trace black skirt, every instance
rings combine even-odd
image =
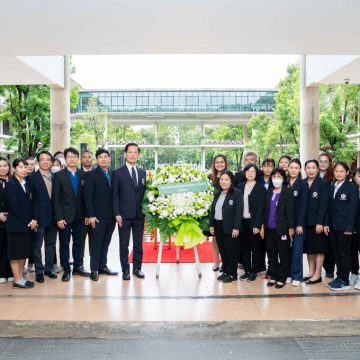
[[[306,237],[304,247],[304,253],[311,254],[323,254],[327,252],[328,250],[328,242],[329,240],[327,236],[323,233],[317,234],[315,230],[315,226],[311,226],[313,227],[307,227],[306,230]]]
[[[30,231],[25,233],[15,233],[7,232],[7,246],[8,244],[7,252],[7,256],[9,260],[17,260],[29,258],[33,255],[33,233],[34,232]]]

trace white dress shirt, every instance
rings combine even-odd
[[[126,164],[126,165],[129,171],[131,179],[132,177],[132,168],[134,168],[135,169],[136,179],[137,184],[139,184],[138,174],[138,170],[135,164],[135,166],[130,165],[127,161]]]

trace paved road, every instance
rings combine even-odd
[[[239,359],[243,360],[252,359],[280,360],[287,359],[295,360],[306,359],[356,359],[360,359],[360,336],[358,337],[327,337],[244,339],[233,339],[221,340],[216,338],[203,340],[171,340],[167,339],[123,340],[77,339],[38,339],[0,338],[0,359],[10,360],[15,359],[48,360],[52,359],[71,360],[83,359],[90,360],[114,359],[145,360],[176,360],[181,359],[190,360],[194,359],[199,360]]]

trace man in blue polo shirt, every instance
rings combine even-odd
[[[83,199],[84,175],[86,174],[80,169],[78,169],[79,153],[75,148],[70,147],[64,150],[64,155],[66,163],[66,168],[58,172],[54,175],[53,188],[53,199],[55,218],[59,229],[60,251],[60,261],[64,271],[61,281],[69,281],[71,277],[71,270],[69,260],[70,255],[69,246],[71,235],[73,240],[72,252],[74,260],[73,267],[73,275],[90,276],[90,273],[85,270],[83,266],[82,245],[82,240],[85,223],[85,215]]]

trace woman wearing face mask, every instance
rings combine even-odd
[[[223,171],[227,170],[228,166],[227,159],[225,155],[219,154],[214,157],[212,165],[212,172],[208,176],[209,179],[214,187],[216,192],[220,191],[220,187],[219,182],[220,176]],[[215,236],[212,239],[212,246],[214,258],[213,271],[219,271],[220,257],[219,250]],[[203,232],[207,236],[212,236],[209,232]]]
[[[60,160],[56,159],[55,158],[50,169],[51,173],[55,174],[57,172],[61,170],[62,170],[62,168]]]
[[[5,199],[5,188],[6,184],[11,177],[10,170],[10,166],[9,162],[6,158],[0,157],[0,283],[6,283],[6,281],[13,281],[13,276],[9,261],[7,258],[7,236],[6,229],[7,211],[7,207]]]
[[[293,197],[290,190],[286,185],[286,172],[281,168],[275,168],[272,172],[271,180],[274,188],[268,190],[266,196],[264,211],[264,224],[261,230],[261,237],[266,236],[266,242],[269,266],[269,269],[272,275],[270,280],[267,284],[268,287],[274,286],[278,289],[284,287],[288,273],[289,263],[289,255],[290,241],[294,233]]]
[[[347,164],[340,161],[334,167],[334,175],[335,181],[331,186],[329,194],[329,208],[327,221],[327,225],[324,229],[324,232],[329,235],[335,255],[335,260],[337,268],[337,278],[326,285],[332,290],[345,290],[350,288],[349,283],[349,276],[351,268],[351,253],[352,237],[355,225],[355,220],[358,207],[358,190],[355,184],[348,180],[349,168]]]
[[[351,283],[355,284],[354,288],[360,291],[360,279],[358,275],[359,271],[359,264],[360,242],[360,167],[355,170],[353,177],[353,181],[357,186],[358,205],[357,214],[355,220],[354,232],[352,240],[351,255],[351,268],[350,285]]]
[[[240,245],[239,234],[242,230],[243,199],[243,195],[240,190],[234,188],[235,184],[235,177],[231,171],[226,170],[221,175],[219,180],[220,190],[215,196],[212,206],[210,216],[210,233],[216,236],[217,241],[222,260],[223,273],[216,279],[225,283],[231,282],[237,280],[237,268]]]
[[[243,261],[245,272],[239,279],[242,280],[252,281],[256,280],[257,275],[264,260],[262,260],[262,240],[260,236],[260,230],[263,224],[263,211],[266,191],[264,186],[258,181],[259,175],[259,171],[256,165],[250,164],[245,167],[243,171],[246,181],[245,183],[241,183],[238,187],[243,194],[244,207],[242,224],[243,232],[240,237],[240,244],[242,248],[243,256]]]
[[[301,163],[299,159],[292,159],[289,164],[288,173],[288,186],[292,194],[294,202],[294,216],[295,232],[292,243],[290,261],[290,270],[289,274],[293,286],[299,286],[303,278],[303,251],[305,232],[305,217],[307,209],[308,194],[309,190],[307,184],[301,177]]]
[[[309,274],[302,279],[308,286],[322,282],[321,272],[325,254],[327,250],[327,238],[324,234],[324,226],[328,208],[328,200],[329,186],[319,175],[319,164],[317,160],[313,159],[307,161],[305,164],[305,171],[307,176],[306,181],[309,189],[307,210],[305,222],[306,222],[306,237],[304,247],[304,252],[307,256],[309,267]]]

